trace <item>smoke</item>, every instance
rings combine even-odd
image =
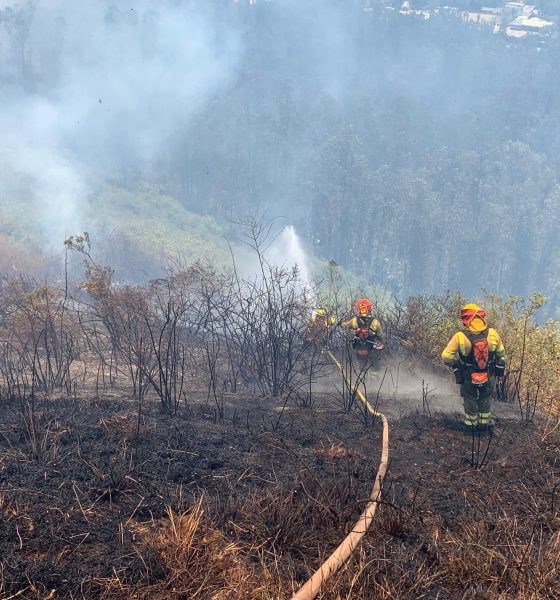
[[[18,217],[28,224],[28,239],[32,239],[37,229],[41,230],[41,239],[61,245],[66,233],[80,231],[80,202],[85,196],[85,180],[74,160],[67,158],[60,142],[60,133],[57,126],[58,114],[51,104],[40,99],[29,99],[15,95],[10,102],[3,104],[9,108],[0,115],[0,128],[2,132],[2,176],[0,180],[0,200],[8,205],[17,204],[21,199],[28,210]]]
[[[260,203],[261,208],[290,213],[297,226],[308,216],[303,190],[317,150],[316,133],[308,131],[307,111],[344,112],[352,108],[358,97],[390,95],[434,102],[447,96],[441,93],[442,51],[436,56],[431,44],[429,62],[425,53],[410,52],[404,36],[394,35],[395,48],[380,47],[373,57],[365,54],[362,43],[370,15],[354,3],[288,0],[251,3],[231,0],[137,0],[132,4],[111,0],[38,0],[0,4],[0,142],[8,157],[3,170],[28,179],[28,198],[46,239],[57,245],[64,233],[90,228],[84,208],[94,184],[132,172],[130,178],[175,160],[181,177],[188,177],[195,189],[188,201],[205,210],[208,197],[224,187],[229,195],[252,196],[248,214]],[[276,152],[258,150],[270,148],[273,141],[261,137],[258,124],[271,120],[279,122],[273,142]],[[0,181],[0,197],[11,202],[14,194],[5,183],[6,174]],[[248,192],[241,174],[248,171],[247,180],[256,180],[260,191]],[[291,107],[283,107],[277,100],[290,88]],[[446,104],[460,111],[459,103],[454,99]],[[218,178],[227,172],[227,186]]]
[[[18,194],[32,207],[28,218],[40,227],[44,239],[60,247],[64,235],[88,228],[86,204],[93,185],[109,173],[144,165],[161,158],[171,136],[187,126],[194,113],[214,94],[230,83],[241,53],[240,36],[226,23],[227,15],[219,9],[221,4],[141,0],[130,5],[106,0],[79,2],[72,0],[41,0],[24,6],[0,7],[0,78],[1,84],[0,142],[4,154],[0,184],[0,202],[10,205]]]
[[[519,229],[529,242],[514,245],[502,217],[509,196],[507,172],[522,173],[526,165],[536,165],[538,176],[526,176],[527,191],[518,192],[543,205],[557,179],[540,168],[541,159],[528,152],[502,152],[503,144],[518,139],[556,159],[558,150],[555,80],[558,62],[551,51],[535,52],[505,43],[490,32],[469,27],[442,9],[425,21],[389,10],[388,3],[359,0],[134,0],[33,0],[8,3],[0,3],[0,202],[3,214],[25,204],[27,221],[41,231],[41,239],[59,247],[65,234],[92,230],[95,196],[105,183],[120,185],[133,195],[142,186],[177,198],[180,208],[234,221],[251,214],[285,215],[318,253],[400,293],[436,292],[446,287],[472,286],[481,279],[474,260],[460,267],[449,257],[454,245],[443,242],[444,256],[432,252],[428,240],[458,236],[471,241],[464,223],[472,209],[478,216],[485,209],[490,217],[473,223],[475,237],[487,238],[487,230],[502,232],[496,243],[499,262],[520,265],[499,279],[503,290],[542,286],[555,291],[554,261],[543,260],[539,241],[555,240],[552,226],[545,231],[536,218]],[[526,247],[533,243],[533,275],[527,275]],[[476,171],[481,185],[465,184]],[[522,188],[512,182],[511,192]]]
[[[433,414],[438,412],[453,413],[462,410],[462,402],[458,392],[458,387],[450,380],[450,376],[400,358],[382,357],[380,363],[370,369],[365,379],[365,392],[370,402],[378,401],[378,409],[390,418],[398,418],[414,413],[422,413]],[[332,363],[328,365],[315,384],[315,392],[332,395],[335,390],[340,390],[342,385],[340,372]],[[353,364],[355,369],[360,370],[360,365]]]

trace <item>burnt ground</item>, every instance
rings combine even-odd
[[[431,414],[440,413],[456,413],[462,411],[462,401],[449,369],[426,366],[410,368],[407,362],[393,358],[382,362],[375,363],[367,372],[365,379],[368,398],[389,418],[396,419],[415,413]],[[316,391],[326,396],[331,396],[336,403],[344,384],[339,370],[328,363],[324,368],[314,386]],[[494,414],[499,418],[519,418],[520,412],[518,405],[495,401],[492,408]],[[359,370],[359,364],[354,370]]]
[[[287,598],[314,570],[323,556],[339,542],[367,502],[380,456],[381,425],[364,419],[361,410],[344,411],[338,397],[319,388],[312,407],[300,407],[289,401],[240,395],[227,397],[222,408],[195,394],[176,418],[163,415],[155,402],[146,401],[138,428],[137,406],[127,395],[36,401],[34,434],[15,403],[0,403],[0,598],[183,598],[196,597],[166,583],[170,576],[169,559],[160,548],[149,543],[151,533],[170,521],[170,511],[178,515],[203,502],[208,526],[226,542],[235,542],[245,563],[257,573],[264,568],[275,592],[253,596],[231,590],[223,595],[198,589],[196,598]],[[460,428],[460,414],[430,409],[431,415],[413,405],[407,413],[393,398],[380,397],[380,408],[390,415],[390,465],[383,489],[383,502],[371,532],[352,561],[320,598],[560,598],[558,572],[549,565],[560,549],[560,448],[557,434],[512,416],[498,418],[494,435],[466,436]],[[448,411],[460,408],[455,398],[444,404]],[[503,407],[496,412],[515,413]]]

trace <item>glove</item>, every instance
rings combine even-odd
[[[464,379],[463,372],[459,363],[453,363],[452,368],[455,379],[456,384],[460,384],[464,383]]]
[[[506,366],[504,362],[498,362],[494,364],[494,369],[493,369],[495,377],[499,378],[504,376],[505,372],[505,366]]]

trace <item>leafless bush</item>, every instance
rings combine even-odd
[[[72,366],[80,356],[81,348],[77,340],[78,328],[65,291],[20,278],[7,282],[0,291],[0,302],[2,313],[2,321],[1,342],[5,349],[2,370],[5,379],[14,390],[23,377],[27,380],[34,392],[42,392],[48,395],[59,389],[70,393],[73,381]]]
[[[386,369],[380,381],[372,377],[378,365],[379,358],[374,355],[363,360],[357,358],[350,340],[346,338],[342,347],[341,369],[340,401],[342,408],[347,411],[357,410],[366,426],[374,421],[368,407],[359,397],[360,392],[367,398],[372,408],[376,410],[379,402],[381,389],[387,373]],[[368,399],[368,390],[377,388],[376,395],[370,394]]]
[[[275,397],[301,385],[301,375],[306,372],[306,362],[302,360],[305,350],[303,327],[309,307],[296,265],[292,269],[274,266],[267,261],[265,253],[272,240],[272,222],[250,219],[245,222],[246,242],[255,254],[259,274],[253,278],[242,278],[235,266],[230,279],[222,282],[222,291],[219,298],[210,298],[212,313],[214,317],[213,332],[225,339],[230,357],[240,362],[239,369],[232,368],[249,384],[253,384],[261,393]]]
[[[167,277],[152,281],[148,287],[130,286],[118,286],[113,283],[111,269],[97,265],[91,256],[89,238],[85,235],[69,238],[67,245],[84,255],[87,279],[81,285],[91,298],[90,311],[93,318],[88,324],[88,338],[93,338],[92,346],[98,350],[101,360],[105,361],[106,345],[99,343],[96,334],[101,328],[108,332],[111,360],[109,372],[123,364],[131,381],[133,394],[139,401],[139,413],[142,400],[149,386],[155,392],[161,403],[162,409],[169,414],[176,414],[181,402],[186,400],[186,387],[187,371],[192,353],[193,337],[189,334],[200,329],[202,319],[201,315],[200,294],[192,290],[200,276],[198,266],[182,271],[170,271]]]
[[[436,391],[436,388],[430,388],[429,383],[422,379],[422,400],[423,412],[425,413],[427,412],[431,417],[431,411],[430,407],[431,399],[432,394]]]
[[[67,245],[85,256],[87,278],[81,285],[91,299],[88,308],[91,318],[81,320],[91,348],[97,352],[102,370],[110,350],[109,375],[124,367],[132,383],[134,397],[142,398],[147,384],[155,392],[165,412],[176,413],[180,402],[186,400],[186,383],[189,371],[192,377],[206,371],[207,390],[219,410],[226,390],[236,390],[239,380],[267,395],[277,396],[287,392],[299,394],[313,377],[318,361],[304,356],[303,324],[309,309],[297,268],[283,269],[269,264],[264,255],[270,232],[269,224],[250,220],[246,225],[249,244],[256,254],[260,275],[252,279],[242,278],[234,268],[232,272],[219,274],[207,267],[195,266],[170,271],[167,276],[143,288],[113,285],[111,269],[97,265],[91,257],[89,238],[85,235],[68,239]],[[102,329],[107,339],[98,339]]]

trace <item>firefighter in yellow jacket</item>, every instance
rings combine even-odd
[[[460,386],[460,392],[463,399],[464,409],[464,423],[467,430],[472,432],[476,429],[487,429],[493,426],[491,410],[491,399],[495,383],[495,377],[500,377],[504,375],[506,358],[504,346],[498,333],[495,329],[488,327],[486,321],[486,311],[475,304],[467,304],[460,310],[460,315],[464,328],[453,336],[442,353],[443,362],[453,369],[456,381]]]
[[[337,323],[336,317],[330,315],[325,308],[320,307],[314,309],[312,312],[311,317],[305,328],[305,335],[307,343],[320,345],[328,344],[331,338],[333,326]]]
[[[378,350],[383,349],[383,334],[381,325],[378,319],[374,318],[373,313],[373,305],[369,299],[362,298],[356,301],[355,308],[355,316],[347,321],[340,322],[340,326],[344,329],[354,329],[355,335],[351,345],[355,348],[361,340],[364,340],[369,347]]]

